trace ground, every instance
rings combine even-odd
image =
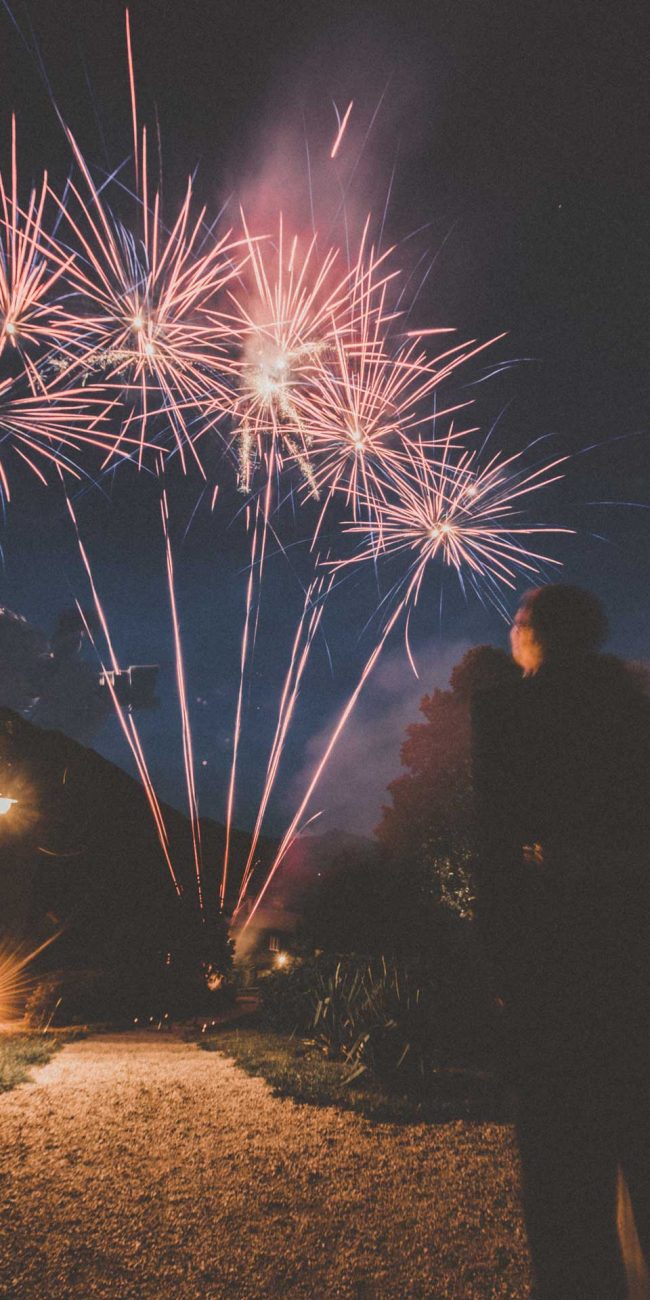
[[[527,1296],[527,1267],[523,1228],[518,1208],[513,1138],[508,1126],[493,1124],[377,1124],[350,1112],[304,1106],[273,1096],[266,1082],[249,1076],[220,1054],[203,1052],[172,1034],[105,1034],[69,1044],[27,1083],[0,1098],[0,1296],[18,1300],[147,1300],[259,1300],[263,1298],[481,1300]]]

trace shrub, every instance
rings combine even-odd
[[[328,959],[308,958],[302,961],[298,960],[286,970],[273,970],[260,981],[259,992],[259,1007],[261,1021],[277,1032],[308,1033],[312,1027],[315,1009],[315,994],[322,964],[327,964]]]
[[[63,1043],[63,1039],[56,1035],[40,1033],[38,1035],[20,1032],[21,1033],[4,1033],[0,1038],[0,1093],[11,1089],[29,1078],[31,1066],[45,1064]]]
[[[340,961],[334,970],[322,978],[313,1023],[316,1039],[329,1054],[343,1057],[349,1066],[348,1078],[350,1082],[368,1071],[387,1086],[411,1087],[424,1081],[436,1058],[437,1040],[435,1018],[430,989],[420,987],[411,973],[385,961],[360,961],[354,958]]]
[[[118,1014],[116,991],[107,972],[95,970],[84,970],[55,971],[45,974],[34,983],[26,1004],[25,1012],[29,1023],[43,1027],[75,1024],[112,1019]],[[120,1007],[121,1016],[127,1016],[124,1007]]]
[[[108,1022],[131,1025],[134,1020],[142,1021],[181,1018],[203,1014],[207,1016],[218,1014],[234,1001],[234,994],[228,982],[210,990],[200,972],[181,972],[156,963],[149,972],[133,971],[128,968],[65,970],[44,974],[34,985],[25,1007],[29,1022],[43,1027]]]
[[[424,1087],[434,1070],[440,1066],[486,1063],[489,1035],[486,1031],[485,998],[480,1004],[478,991],[472,991],[478,1005],[467,1006],[467,989],[442,980],[430,971],[417,973],[397,963],[355,956],[336,957],[325,955],[294,966],[290,971],[273,973],[264,981],[261,992],[262,1017],[273,1029],[299,1033],[314,1040],[328,1056],[347,1061],[349,1082],[368,1072],[388,1087],[410,1091]]]

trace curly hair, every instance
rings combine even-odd
[[[608,621],[602,603],[596,595],[582,588],[566,584],[550,584],[528,591],[521,602],[520,610],[546,655],[554,658],[589,654],[597,652],[608,636]]]

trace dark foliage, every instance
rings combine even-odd
[[[203,1015],[207,1017],[218,1015],[235,1001],[230,983],[225,982],[213,989],[208,988],[200,972],[190,970],[178,971],[160,962],[147,972],[140,968],[66,970],[49,972],[35,982],[27,1002],[26,1013],[29,1023],[43,1027],[95,1024],[127,1025],[157,1023]]]
[[[462,866],[471,850],[472,798],[470,764],[470,703],[473,693],[517,676],[518,670],[504,653],[487,645],[470,650],[451,674],[450,689],[423,696],[419,707],[426,721],[409,725],[400,753],[401,763],[408,770],[389,784],[392,804],[384,806],[377,834],[388,857],[396,864],[433,864],[438,859],[450,859]]]
[[[327,966],[332,959],[326,958],[309,957],[296,961],[289,969],[272,971],[260,981],[259,994],[259,1006],[261,1023],[276,1031],[303,1034],[312,1026],[315,1008],[315,993],[323,966]]]
[[[338,956],[327,954],[296,964],[286,972],[276,972],[263,981],[261,992],[262,1021],[277,1031],[297,1033],[315,1040],[330,1057],[347,1061],[350,1081],[367,1072],[386,1086],[405,1089],[425,1088],[433,1070],[441,1066],[488,1066],[492,1063],[494,1027],[489,1002],[477,959],[464,951],[453,966],[448,959],[436,972],[431,968],[418,971],[383,958],[369,959],[354,955]]]
[[[450,1121],[502,1122],[510,1119],[502,1093],[491,1074],[473,1069],[434,1069],[427,1079],[426,1086],[409,1089],[381,1084],[367,1069],[350,1083],[350,1065],[325,1054],[313,1041],[244,1025],[236,1029],[220,1029],[215,1033],[201,1033],[197,1040],[199,1048],[233,1058],[248,1074],[264,1078],[270,1085],[275,1096],[292,1098],[296,1102],[316,1106],[335,1107],[362,1115],[371,1121],[394,1124],[432,1122],[438,1125]]]
[[[29,1079],[32,1068],[45,1063],[62,1047],[67,1039],[77,1035],[48,1034],[40,1031],[36,1033],[21,1033],[5,1032],[0,1038],[0,1093],[8,1091]]]
[[[0,771],[3,793],[17,797],[10,815],[0,819],[0,847],[3,869],[0,884],[0,909],[3,929],[34,947],[56,931],[59,937],[37,958],[36,969],[41,975],[65,969],[108,972],[111,988],[118,989],[130,981],[135,994],[150,987],[153,972],[162,970],[166,982],[171,972],[177,988],[195,988],[202,996],[207,976],[227,973],[232,960],[225,919],[214,911],[205,922],[197,915],[191,832],[187,817],[163,805],[171,859],[184,893],[179,901],[163,856],[145,794],[138,782],[96,753],[57,732],[36,727],[8,710],[0,710]],[[223,854],[223,827],[207,821],[202,824],[206,898],[216,898],[218,881],[210,876]],[[233,832],[233,882],[249,845],[249,837]],[[103,1000],[110,1006],[121,997],[113,993]]]

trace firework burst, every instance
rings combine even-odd
[[[40,188],[33,188],[23,209],[19,202],[16,129],[16,122],[13,116],[11,138],[11,178],[7,185],[0,173],[0,357],[6,349],[17,350],[31,387],[39,391],[43,383],[29,350],[41,351],[67,344],[73,336],[62,305],[56,300],[55,291],[61,289],[61,279],[73,259],[62,254],[44,230],[44,217],[48,188],[47,172],[43,177]]]
[[[238,387],[231,410],[237,429],[240,487],[243,492],[250,490],[255,464],[262,462],[270,477],[287,459],[297,464],[310,494],[319,495],[310,452],[312,435],[305,421],[317,397],[318,382],[323,370],[347,346],[359,301],[369,298],[370,270],[364,265],[365,229],[355,265],[341,276],[337,271],[338,249],[330,248],[321,260],[318,255],[316,235],[303,248],[297,235],[287,240],[282,216],[276,241],[253,239],[242,214],[249,255],[246,287],[229,290],[232,308],[227,315],[215,317],[215,323],[238,347],[231,366]],[[371,261],[373,271],[386,254]]]
[[[100,452],[105,466],[117,456],[141,461],[148,446],[176,450],[183,470],[190,458],[203,474],[197,446],[206,433],[229,420],[241,492],[257,491],[245,510],[251,550],[246,585],[220,891],[221,908],[226,902],[242,728],[261,605],[263,574],[279,476],[286,467],[299,470],[302,498],[321,499],[311,545],[313,567],[293,637],[255,824],[235,910],[240,911],[255,871],[255,854],[329,591],[346,565],[387,562],[400,572],[379,608],[380,630],[284,836],[253,913],[304,821],[312,796],[387,640],[404,617],[407,648],[409,619],[433,567],[452,569],[463,585],[503,609],[503,591],[559,562],[537,550],[539,534],[570,533],[569,529],[527,523],[524,512],[534,492],[555,482],[566,456],[528,469],[528,456],[484,455],[466,448],[467,428],[438,437],[439,422],[469,403],[440,404],[436,392],[453,371],[492,343],[462,342],[432,357],[425,339],[446,330],[405,331],[391,285],[399,270],[369,241],[369,218],[354,253],[345,261],[334,244],[321,250],[316,236],[288,233],[281,213],[275,235],[252,233],[243,213],[241,235],[220,234],[197,203],[191,178],[170,225],[164,221],[159,186],[150,182],[146,127],[140,128],[128,11],[126,33],[133,136],[133,194],[116,173],[98,183],[70,130],[65,128],[75,168],[62,197],[43,179],[20,207],[14,121],[10,180],[0,180],[0,356],[21,375],[0,380],[0,441],[45,483],[48,468],[80,478],[76,455],[90,447]],[[160,477],[162,524],[197,892],[201,906],[208,904],[167,490],[162,454],[153,462]],[[181,893],[163,815],[133,717],[120,706],[113,684],[119,665],[72,502],[66,492],[67,505],[108,652],[104,676],[142,783],[174,885]],[[326,511],[335,498],[348,509],[344,531],[360,542],[354,555],[320,564],[313,554]],[[353,104],[349,102],[328,155],[335,160],[348,131]],[[43,229],[50,202],[58,211],[55,235]],[[0,461],[0,489],[9,497],[9,478]]]
[[[0,383],[0,446],[6,446],[27,465],[43,484],[47,483],[46,470],[53,467],[78,479],[82,475],[73,457],[84,448],[95,448],[104,454],[113,449],[113,435],[104,423],[109,404],[104,387],[79,385],[67,387],[60,384],[52,384],[35,393],[26,389],[20,380],[8,379]],[[9,479],[4,465],[0,461],[0,485],[6,498],[10,498]],[[124,457],[132,456],[134,440],[126,435],[118,454]]]
[[[385,496],[384,476],[398,467],[404,445],[432,419],[427,400],[452,371],[495,340],[477,346],[475,341],[456,345],[431,361],[416,338],[392,348],[385,332],[394,318],[387,303],[387,291],[393,275],[386,275],[375,285],[373,272],[379,263],[371,252],[368,269],[356,277],[352,297],[351,323],[344,333],[336,329],[331,359],[319,363],[304,404],[303,431],[313,450],[315,485],[328,502],[334,492],[342,493],[356,520],[361,504],[370,509]],[[470,403],[463,403],[435,413],[437,419]]]
[[[205,228],[205,208],[194,211],[192,180],[188,180],[185,196],[171,230],[163,222],[159,192],[149,199],[146,133],[144,129],[138,172],[142,189],[137,207],[140,230],[137,238],[111,210],[97,186],[71,132],[67,134],[83,180],[83,190],[74,180],[69,183],[70,196],[66,205],[56,198],[77,252],[66,273],[75,300],[63,318],[77,346],[63,350],[58,364],[69,377],[80,370],[100,375],[104,383],[118,387],[130,408],[123,428],[138,427],[142,451],[146,427],[155,416],[164,417],[164,430],[171,429],[183,464],[187,447],[198,462],[195,444],[198,434],[190,426],[188,411],[202,411],[209,401],[222,412],[230,402],[229,391],[221,376],[226,364],[224,349],[206,311],[218,292],[239,272],[238,243],[227,234],[218,238]],[[122,433],[116,437],[115,448],[120,446]]]
[[[509,456],[494,454],[482,466],[479,451],[458,445],[452,428],[439,445],[426,445],[418,439],[404,445],[397,465],[392,465],[386,478],[387,489],[381,498],[365,498],[366,507],[373,517],[373,529],[355,519],[344,526],[346,533],[363,534],[361,547],[354,559],[340,560],[337,567],[404,553],[408,560],[406,572],[397,584],[405,602],[417,602],[428,566],[436,560],[456,570],[462,581],[465,576],[477,592],[497,597],[500,587],[515,588],[518,577],[539,574],[544,565],[556,565],[561,562],[535,549],[530,539],[540,535],[569,534],[574,530],[556,526],[527,523],[522,515],[531,495],[562,478],[560,468],[569,458],[562,456],[529,470],[525,450]]]

